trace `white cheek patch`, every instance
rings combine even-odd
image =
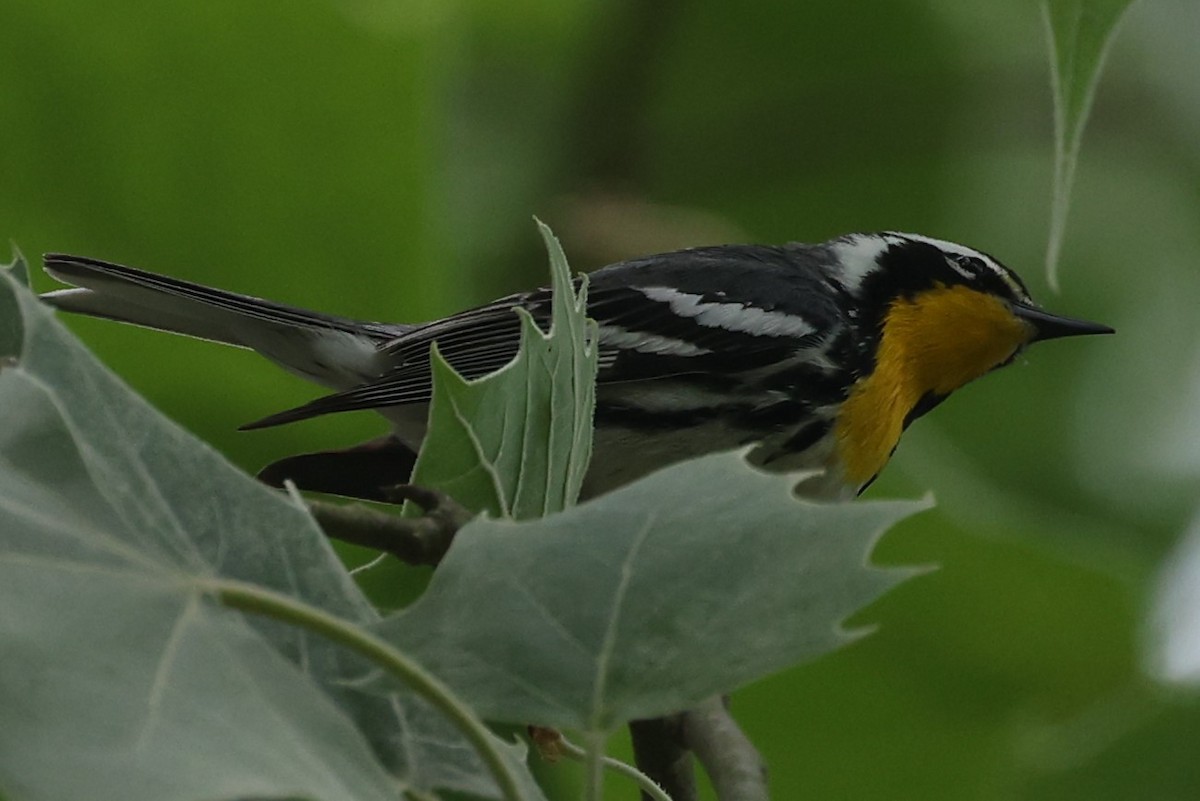
[[[737,303],[705,302],[698,296],[667,287],[640,287],[640,291],[651,300],[668,303],[673,313],[681,317],[690,318],[707,327],[759,336],[790,337],[800,338],[815,333],[816,329],[803,318],[783,312],[766,310]]]

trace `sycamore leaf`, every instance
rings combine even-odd
[[[590,458],[597,358],[594,327],[586,318],[586,281],[574,292],[563,250],[547,226],[537,222],[550,255],[553,291],[551,328],[544,335],[530,316],[521,309],[521,345],[516,358],[499,371],[471,382],[458,375],[434,349],[431,356],[434,381],[427,434],[411,480],[416,484],[442,489],[471,510],[486,510],[495,516],[518,519],[538,517],[564,509],[577,499]]]
[[[607,732],[627,721],[679,711],[717,693],[728,692],[755,679],[837,648],[854,637],[840,622],[912,572],[869,567],[868,554],[883,529],[929,504],[917,502],[857,502],[824,506],[797,500],[792,491],[797,476],[764,474],[749,466],[740,453],[719,453],[667,468],[610,494],[541,520],[520,522],[479,519],[461,530],[426,592],[412,607],[380,623],[376,631],[413,655],[468,700],[487,719]]]
[[[25,287],[29,287],[30,283],[27,263],[19,249],[13,244],[13,261],[6,265],[0,265],[0,270],[4,270],[18,282]]]
[[[1051,74],[1055,119],[1055,166],[1049,238],[1046,257],[1048,280],[1056,290],[1058,285],[1058,264],[1064,236],[1071,192],[1083,130],[1086,124],[1105,57],[1119,21],[1133,0],[1042,0],[1050,52]]]
[[[221,607],[202,588],[217,577],[265,586],[360,625],[377,619],[304,509],[248,478],[206,446],[158,414],[95,361],[31,294],[5,273],[0,276],[0,562],[0,794],[79,801],[154,801],[280,797],[394,800],[401,789],[445,787],[492,795],[496,790],[474,753],[427,707],[354,689],[373,668],[344,650],[307,631]]]

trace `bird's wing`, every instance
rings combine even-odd
[[[592,274],[588,294],[588,315],[599,324],[599,384],[650,380],[697,373],[731,377],[785,362],[826,340],[842,314],[823,285],[824,277],[781,248],[727,246],[674,253],[615,265]],[[329,413],[427,402],[432,392],[428,353],[433,342],[449,363],[470,380],[504,367],[517,353],[521,328],[515,308],[524,308],[544,330],[549,326],[551,292],[544,289],[509,297],[408,331],[382,348],[392,369],[370,382],[264,418],[244,427],[257,428],[291,422]]]

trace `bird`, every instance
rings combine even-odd
[[[850,500],[879,476],[908,426],[969,382],[1012,362],[1034,341],[1113,332],[1112,327],[1043,310],[1017,274],[981,250],[918,234],[886,231],[848,234],[817,244],[704,246],[630,259],[595,270],[588,276],[587,315],[596,322],[598,359],[593,454],[581,496],[602,495],[664,466],[719,450],[745,448],[750,462],[768,471],[813,471],[797,488],[797,495],[815,500]],[[373,322],[325,314],[86,257],[52,253],[43,258],[46,272],[69,287],[40,295],[46,303],[63,310],[252,349],[281,367],[333,392],[242,426],[252,430],[350,410],[376,409],[392,424],[389,434],[351,448],[286,457],[264,468],[259,477],[280,487],[287,478],[303,489],[376,500],[386,497],[386,487],[407,480],[424,435],[432,385],[429,360],[432,344],[468,380],[494,372],[516,356],[520,333],[518,309],[525,309],[543,329],[549,325],[551,293],[547,287],[514,294],[441,319],[418,324]]]

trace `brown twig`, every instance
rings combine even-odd
[[[309,509],[327,536],[346,542],[387,552],[411,565],[437,565],[445,554],[458,530],[472,518],[471,514],[444,493],[413,485],[397,485],[389,490],[389,499],[395,502],[411,501],[425,510],[422,517],[407,518],[383,512],[358,504],[336,504],[319,501],[309,501]]]

